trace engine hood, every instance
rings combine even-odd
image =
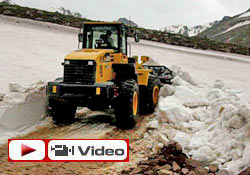
[[[98,61],[96,60],[103,56],[107,53],[111,53],[115,52],[113,50],[103,49],[80,49],[82,50],[77,50],[70,53],[65,57],[65,59],[70,60],[93,60]]]

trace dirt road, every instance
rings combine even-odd
[[[105,174],[116,174],[120,171],[142,159],[146,157],[147,147],[146,143],[141,144],[145,131],[145,127],[147,122],[153,116],[141,116],[137,118],[137,126],[132,130],[120,130],[113,126],[113,119],[112,115],[97,112],[93,112],[85,116],[85,114],[79,113],[76,115],[78,116],[75,123],[69,126],[55,126],[51,120],[48,125],[37,128],[37,130],[27,135],[22,137],[17,137],[20,139],[54,139],[52,138],[61,139],[122,139],[130,139],[130,163],[95,163],[97,162],[89,163],[21,163],[11,163],[7,161],[8,152],[7,149],[7,144],[0,146],[0,174],[9,175],[25,174],[29,175],[38,174],[44,174],[48,175],[61,174],[61,175],[68,174],[88,175]]]

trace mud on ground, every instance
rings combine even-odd
[[[0,146],[0,174],[9,175],[25,174],[28,175],[36,174],[47,175],[51,175],[58,174],[63,175],[70,174],[79,175],[84,174],[84,175],[119,174],[122,170],[127,169],[138,162],[146,158],[149,153],[147,147],[149,144],[142,143],[144,134],[146,129],[146,124],[153,116],[150,115],[146,116],[141,116],[137,118],[137,126],[132,130],[123,130],[117,129],[114,125],[113,121],[113,117],[104,113],[94,112],[87,115],[79,113],[77,119],[75,123],[69,126],[55,126],[51,120],[48,125],[37,128],[37,130],[27,135],[20,137],[15,138],[18,139],[130,139],[130,162],[126,163],[99,163],[93,162],[87,163],[77,162],[73,162],[41,163],[36,163],[32,162],[26,163],[16,163],[8,162],[8,149],[7,144]]]

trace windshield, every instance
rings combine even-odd
[[[83,43],[84,48],[99,49],[114,49],[116,52],[118,49],[118,28],[115,26],[86,26],[85,29],[85,35],[84,45]]]

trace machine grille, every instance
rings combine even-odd
[[[84,60],[69,60],[70,64],[65,64],[64,67],[64,83],[73,83],[91,85],[95,83],[95,81],[96,63],[93,61],[93,65],[88,65],[88,61]]]

